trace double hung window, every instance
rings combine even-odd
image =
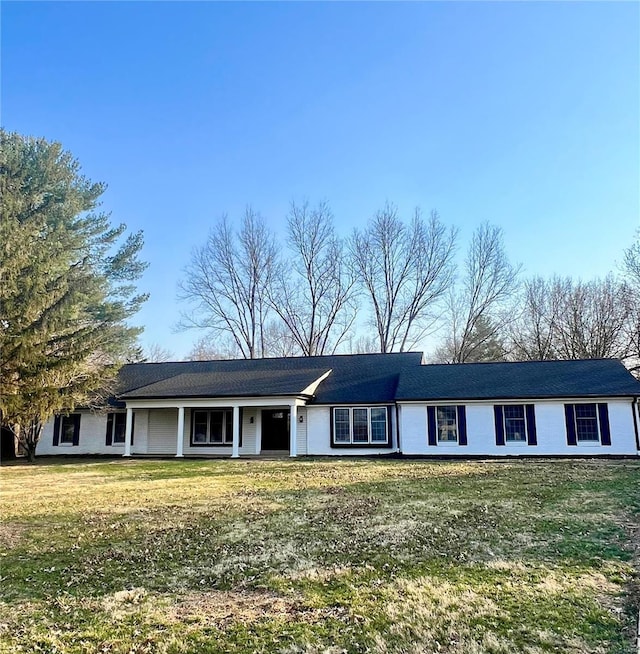
[[[505,441],[515,443],[527,443],[527,434],[525,414],[525,410],[524,405],[505,405],[503,410],[504,418],[504,427]]]
[[[453,444],[458,442],[457,410],[456,406],[437,406],[436,411],[438,442],[445,444],[449,443]]]

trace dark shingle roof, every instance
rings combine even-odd
[[[457,364],[445,365],[427,365],[413,368],[402,373],[396,396],[396,400],[425,400],[519,399],[538,398],[640,396],[640,385],[619,361],[610,359],[587,360]]]
[[[122,368],[119,377],[119,398],[127,399],[183,397],[208,397],[298,395],[308,386],[331,369],[331,374],[316,388],[315,403],[372,403],[393,402],[400,373],[418,367],[422,358],[422,353],[408,353],[345,355],[268,359],[157,363],[153,364],[129,364]]]

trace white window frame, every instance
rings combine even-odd
[[[525,404],[507,404],[502,406],[503,408],[502,412],[504,440],[505,445],[514,446],[519,446],[528,445],[529,437],[527,419],[527,412]],[[507,418],[505,410],[508,407],[512,407],[515,406],[521,406],[523,411],[524,431],[524,440],[509,440],[507,437]]]
[[[458,409],[458,405],[437,405],[435,408],[436,434],[436,442],[438,446],[457,446],[459,443],[459,432]],[[438,409],[442,408],[454,408],[455,430],[456,437],[455,440],[440,440],[440,429],[438,417]]]
[[[72,413],[67,415],[60,415],[60,420],[58,430],[58,446],[65,447],[74,447],[73,438],[74,434],[72,432],[72,437],[70,442],[63,441],[64,425],[65,420],[70,420],[76,414]],[[74,433],[75,431],[75,424],[74,426]]]
[[[580,446],[600,446],[602,442],[602,434],[600,420],[600,413],[598,409],[598,404],[593,402],[573,403],[573,412],[574,430],[576,438],[576,444]],[[586,439],[580,439],[578,436],[578,431],[577,424],[578,418],[576,408],[579,406],[584,406],[587,405],[593,405],[595,408],[595,414],[598,440]]]
[[[389,415],[387,406],[349,406],[332,407],[332,445],[337,446],[359,446],[363,447],[370,446],[388,446],[390,442],[389,425]],[[367,410],[367,441],[354,441],[353,435],[354,429],[354,410]],[[336,440],[336,410],[347,410],[349,413],[349,441]],[[385,440],[372,440],[372,425],[371,414],[372,410],[383,410],[385,415],[384,423],[385,429]]]
[[[228,447],[233,445],[233,417],[229,422],[226,415],[232,410],[226,406],[225,408],[194,408],[191,417],[192,424],[191,427],[190,445],[197,447]],[[207,416],[206,441],[202,442],[195,441],[195,415],[198,413],[205,413]],[[222,413],[223,417],[222,424],[222,441],[211,441],[211,417],[213,413]]]
[[[111,445],[117,447],[124,447],[126,439],[126,412],[110,412],[113,416],[111,431]],[[116,433],[116,426],[117,416],[123,416],[125,419],[125,430],[123,434],[123,441],[116,441],[115,437]]]

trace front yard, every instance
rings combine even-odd
[[[640,461],[452,462],[325,460],[288,461],[105,461],[45,462],[1,468],[1,555],[0,652],[271,652],[479,653],[552,652],[632,654],[639,601]]]

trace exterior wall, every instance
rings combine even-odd
[[[300,456],[308,454],[307,440],[308,409],[299,406],[297,410],[298,419],[296,436],[297,450],[297,455]],[[300,418],[302,418],[302,422],[300,422]]]
[[[611,446],[578,443],[575,447],[567,445],[564,407],[565,401],[521,401],[522,404],[535,403],[537,445],[507,443],[503,446],[496,445],[493,407],[494,403],[466,403],[466,413],[468,446],[443,444],[428,446],[426,404],[402,404],[400,410],[400,442],[402,453],[409,455],[464,456],[474,455],[509,456],[534,455],[538,456],[553,455],[587,456],[598,455],[633,455],[638,453],[636,444],[631,400],[609,400],[605,399],[598,400],[608,404],[611,439]],[[566,403],[579,403],[579,400],[567,400]]]
[[[384,455],[396,452],[397,444],[395,430],[395,415],[393,410],[391,418],[392,422],[391,447],[331,447],[331,406],[307,406],[307,455],[334,455],[338,456],[367,455]]]
[[[131,454],[146,454],[148,446],[149,416],[149,410],[145,409],[138,409],[134,411],[134,425],[133,442],[131,450]],[[124,445],[118,446],[119,453],[124,454]]]
[[[496,446],[493,407],[493,403],[468,402],[466,409],[468,445],[428,445],[426,408],[428,404],[408,403],[400,404],[400,448],[403,454],[411,455],[460,456],[475,456],[565,455],[572,456],[611,455],[639,455],[636,444],[631,400],[601,400],[608,403],[612,446],[584,444],[567,446],[564,412],[564,401],[535,401],[537,445],[515,444]],[[395,410],[391,413],[392,427],[392,448],[331,448],[330,407],[326,406],[298,407],[298,418],[302,417],[304,422],[297,422],[297,455],[332,455],[341,456],[389,454],[397,451]],[[135,417],[134,440],[131,454],[155,454],[172,456],[176,454],[177,409],[134,409]],[[107,446],[105,442],[107,414],[78,411],[81,415],[79,445],[53,445],[53,419],[46,424],[37,451],[38,455],[124,454],[124,444]],[[262,407],[244,407],[242,413],[242,440],[241,455],[256,455],[256,434]],[[186,408],[185,415],[184,454],[189,456],[208,455],[231,456],[231,446],[217,447],[190,447],[191,409]]]
[[[148,444],[146,453],[153,454],[175,455],[177,447],[177,429],[178,409],[149,409],[149,429]],[[197,456],[201,455],[216,456],[232,456],[232,446],[191,446],[190,441],[192,410],[187,408],[185,414],[183,452],[185,456]],[[258,409],[251,407],[242,409],[242,446],[239,451],[241,456],[255,454],[256,420]],[[136,436],[134,440],[134,446],[137,439],[138,424],[136,416]],[[253,416],[254,422],[250,423]]]
[[[107,454],[116,455],[124,453],[124,444],[106,446],[106,433],[107,413],[96,413],[86,410],[79,410],[74,412],[81,415],[80,421],[79,442],[77,446],[66,444],[53,445],[54,419],[48,421],[44,426],[42,435],[36,450],[37,455],[62,455]]]

